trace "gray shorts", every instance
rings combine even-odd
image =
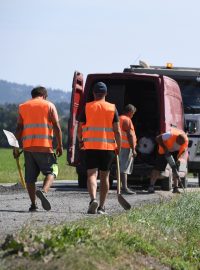
[[[25,179],[26,183],[33,183],[37,181],[37,177],[39,176],[40,172],[42,172],[42,174],[46,176],[46,175],[51,174],[57,177],[58,173],[58,168],[56,156],[54,153],[31,152],[26,151],[24,151],[25,167]]]
[[[132,149],[128,148],[121,148],[120,155],[119,153],[120,168],[120,172],[122,173],[131,174],[133,170],[133,167],[134,159],[132,155]]]

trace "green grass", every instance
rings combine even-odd
[[[8,149],[0,148],[0,183],[15,183],[19,181],[19,177],[16,162],[12,154],[12,148]],[[58,158],[58,162],[59,172],[57,179],[60,180],[68,180],[77,179],[77,175],[74,167],[67,165],[66,152],[65,150],[62,156]],[[24,160],[23,153],[20,157],[20,164],[22,169],[24,169]],[[38,179],[39,180],[43,180],[44,177],[41,174]]]
[[[200,217],[199,213],[200,193],[196,192],[178,196],[169,202],[161,202],[155,205],[142,206],[125,213],[118,216],[106,216],[94,219],[88,219],[58,226],[48,227],[39,230],[27,228],[20,233],[14,236],[9,236],[2,247],[5,269],[25,269],[29,264],[29,270],[36,269],[78,269],[86,270],[101,269],[162,269],[167,265],[169,269],[180,270],[189,270],[200,269]]]

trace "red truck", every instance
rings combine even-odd
[[[137,111],[132,120],[134,125],[138,141],[137,150],[137,156],[134,162],[134,169],[132,174],[128,176],[128,183],[134,185],[142,184],[143,186],[148,185],[151,171],[154,165],[157,148],[155,141],[155,137],[159,134],[167,131],[171,127],[175,127],[184,130],[184,114],[181,94],[178,84],[172,79],[163,75],[149,74],[136,74],[131,72],[121,73],[99,74],[89,74],[84,85],[83,75],[79,72],[75,72],[73,81],[70,114],[68,125],[68,135],[67,158],[69,165],[75,166],[78,176],[78,183],[80,187],[86,187],[87,183],[87,179],[85,166],[84,151],[78,148],[77,133],[77,120],[86,102],[93,101],[92,87],[96,82],[101,81],[107,85],[108,91],[106,98],[107,101],[115,104],[120,115],[124,106],[130,103],[137,107]],[[163,190],[170,190],[172,187],[172,173],[168,165],[163,173],[159,182]],[[187,161],[180,165],[181,170],[180,175],[185,186],[187,182],[186,176],[187,170]],[[115,175],[115,164],[113,164],[113,169],[111,169],[110,180],[111,186]]]

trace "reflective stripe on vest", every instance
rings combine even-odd
[[[84,137],[83,142],[104,142],[111,143],[115,143],[115,140],[111,139],[101,138],[85,138]]]
[[[127,133],[123,131],[121,131],[122,139],[121,149],[122,148],[130,148],[130,145],[128,140]]]
[[[53,140],[53,136],[45,135],[29,135],[22,137],[23,142],[24,140],[35,139],[48,139]]]
[[[127,135],[127,132],[123,130],[123,122],[126,121],[130,121],[130,118],[129,117],[125,115],[122,115],[119,117],[120,121],[120,125],[122,137],[122,141],[121,148],[130,148],[130,146]],[[135,133],[134,127],[132,123],[132,120],[131,123],[131,127],[133,134],[134,148],[136,145],[136,143],[137,139]]]
[[[116,147],[115,139],[112,124],[113,126],[113,121],[115,110],[115,105],[104,101],[95,101],[87,103],[86,104],[86,109],[85,107],[86,117],[86,124],[84,125],[83,126],[82,130],[84,146],[84,149],[114,150]]]
[[[30,128],[36,128],[34,127],[38,128],[42,128],[47,127],[49,129],[53,129],[53,126],[49,124],[27,124],[23,126],[23,129]]]
[[[22,104],[20,104],[19,108],[19,112],[22,118],[23,124],[22,138],[23,148],[33,147],[35,146],[40,147],[45,147],[52,148],[53,134],[53,127],[52,123],[48,120],[49,118],[49,111],[50,105],[51,103],[41,98],[34,98]]]
[[[86,127],[82,129],[83,132],[88,131],[102,131],[109,132],[113,132],[113,128],[109,128],[95,127]]]

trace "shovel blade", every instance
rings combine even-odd
[[[118,194],[118,201],[121,206],[126,210],[130,210],[131,208],[131,206],[121,194]]]
[[[14,147],[19,148],[19,144],[14,134],[11,132],[3,129],[3,131],[7,138],[9,145]]]

